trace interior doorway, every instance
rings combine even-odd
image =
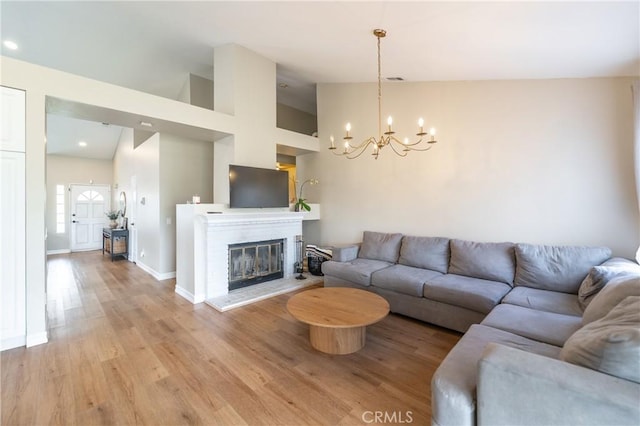
[[[289,202],[294,204],[297,198],[296,190],[296,158],[297,157],[279,154],[278,153],[276,166],[278,170],[283,171],[287,171],[289,180]]]
[[[108,222],[105,213],[110,210],[110,185],[90,185],[70,184],[71,230],[70,247],[71,251],[84,251],[101,249],[102,245],[102,228],[106,226]]]

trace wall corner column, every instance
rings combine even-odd
[[[235,115],[236,131],[234,135],[216,142],[214,149],[214,203],[228,203],[228,165],[232,164],[275,169],[276,157],[276,63],[239,45],[229,44],[214,49],[214,111]]]
[[[26,347],[34,346],[48,341],[46,317],[46,238],[45,216],[46,208],[46,97],[43,93],[27,89],[26,95],[26,225]]]

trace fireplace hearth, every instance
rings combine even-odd
[[[281,278],[284,276],[283,266],[284,256],[284,239],[271,240],[228,245],[228,289],[229,291]]]

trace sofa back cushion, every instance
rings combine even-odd
[[[640,277],[640,265],[633,261],[626,259],[617,257],[608,260],[601,265],[592,267],[580,286],[578,292],[578,298],[580,306],[584,310],[599,291],[612,279],[619,276],[630,275],[635,275]]]
[[[585,325],[602,318],[606,315],[617,305],[628,296],[640,296],[640,277],[632,275],[624,275],[614,278],[608,282],[600,292],[594,297],[586,308],[583,315],[582,322]]]
[[[379,260],[394,263],[398,261],[402,237],[402,234],[398,233],[384,233],[365,231],[363,235],[363,241],[358,256],[360,258],[375,260]]]
[[[451,257],[448,273],[501,282],[508,284],[513,286],[515,267],[514,244],[509,242],[499,243],[484,243],[453,239],[450,243]]]
[[[575,364],[628,380],[640,383],[640,296],[628,296],[616,306],[605,316],[584,326],[567,339],[560,353],[559,359]]]
[[[517,244],[515,249],[516,255],[516,264],[515,285],[574,294],[577,294],[581,283],[592,267],[600,264],[611,257],[611,249],[604,247],[552,246],[525,244]]]
[[[403,236],[401,245],[399,263],[408,266],[437,271],[443,273],[447,273],[450,254],[448,238],[431,237]]]

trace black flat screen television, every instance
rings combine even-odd
[[[234,165],[229,165],[229,172],[230,200],[230,208],[264,208],[289,207],[289,192],[288,173],[284,171]]]

